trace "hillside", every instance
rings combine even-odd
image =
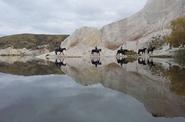
[[[19,34],[17,35],[12,35],[8,36],[0,37],[0,49],[4,49],[9,47],[13,47],[17,49],[25,48],[35,50],[33,49],[38,49],[44,45],[48,45],[48,49],[51,51],[53,50],[60,45],[61,41],[65,40],[68,36],[69,35],[49,35],[39,34],[41,35],[37,34]]]
[[[179,17],[185,16],[185,1],[183,0],[147,0],[147,2],[143,9],[131,16],[104,26],[101,29],[89,27],[83,27],[77,30],[61,43],[61,47],[65,47],[69,50],[64,54],[67,56],[79,56],[90,55],[89,50],[90,50],[96,46],[97,46],[102,49],[102,55],[107,56],[111,56],[115,55],[116,50],[120,48],[122,46],[127,49],[136,51],[141,48],[149,46],[148,45],[148,44],[153,37],[162,36],[168,35],[171,31],[170,29],[170,25],[171,21],[176,19]]]

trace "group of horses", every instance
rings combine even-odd
[[[151,48],[146,48],[140,49],[138,50],[138,54],[145,54],[147,50],[148,55],[149,54],[151,53],[152,54],[155,49],[155,47],[149,47]]]
[[[147,50],[148,55],[149,54],[151,53],[151,55],[156,48],[154,47],[149,47],[151,48],[146,48],[140,49],[138,50],[138,54],[145,54]],[[121,55],[119,54],[123,55],[126,55],[129,51],[130,50],[124,49],[121,47],[122,48],[118,50],[116,55]],[[64,56],[64,53],[62,53],[68,49],[64,48],[58,47],[60,48],[55,49],[55,54],[58,55],[58,51],[61,55],[61,52]],[[91,50],[91,54],[95,54],[93,53],[99,54],[100,57],[100,51],[101,53],[102,49],[98,49],[96,45],[95,49],[93,49]]]
[[[67,50],[68,49],[64,48],[58,47],[60,48],[55,49],[55,53],[57,56],[59,52],[60,55],[62,52],[63,56],[65,54],[63,52]],[[96,45],[95,49],[92,49],[91,54],[92,54],[96,53],[100,55],[100,53],[102,50],[97,48],[97,47]]]

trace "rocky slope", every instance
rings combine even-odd
[[[17,35],[12,35],[8,36],[0,37],[0,55],[40,55],[48,52],[53,50],[60,45],[61,41],[62,41],[68,37],[68,35],[53,35],[29,34],[19,34]]]
[[[123,45],[124,47],[129,49],[136,50],[139,48],[143,47],[150,38],[156,35],[164,35],[169,33],[170,31],[169,27],[171,20],[173,20],[177,18],[177,17],[184,16],[185,14],[185,1],[183,0],[148,0],[144,8],[133,16],[126,18],[117,22],[112,23],[103,27],[100,29],[92,28],[88,27],[84,27],[77,30],[68,38],[63,42],[62,41],[61,47],[65,47],[69,49],[66,53],[67,56],[82,56],[88,54],[89,54],[89,49],[90,51],[93,47],[98,45],[100,47],[104,50],[109,50],[109,54],[103,53],[105,55],[112,55],[114,54],[116,49]]]

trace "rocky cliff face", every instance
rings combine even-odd
[[[109,54],[113,54],[116,49],[123,45],[127,48],[130,49],[136,50],[139,48],[153,36],[158,35],[156,34],[164,35],[170,32],[169,26],[171,21],[177,18],[177,17],[184,16],[185,14],[185,1],[183,0],[148,0],[148,1],[143,9],[134,15],[128,18],[126,18],[117,22],[112,23],[103,27],[99,30],[100,29],[90,28],[86,27],[79,29],[75,32],[61,44],[61,47],[67,47],[70,53],[66,54],[71,56],[76,54],[79,56],[89,53],[88,52],[87,50],[92,50],[90,49],[97,45],[99,46],[105,50],[111,50]],[[76,52],[77,48],[79,50]]]

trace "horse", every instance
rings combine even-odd
[[[68,64],[64,63],[64,59],[62,62],[60,59],[59,63],[57,59],[56,58],[55,65],[60,68],[62,66],[66,66]]]
[[[122,55],[126,55],[127,52],[130,52],[128,50],[124,49],[121,47],[121,49],[117,51],[117,55],[122,54]]]
[[[68,49],[64,48],[58,47],[60,48],[55,49],[55,54],[57,55],[59,51],[61,55],[61,53],[64,55],[63,51]]]
[[[142,54],[140,53],[144,54],[146,52],[147,48],[142,48],[144,49],[139,49],[138,52],[138,54]]]
[[[138,63],[143,65],[147,65],[146,61],[144,59],[140,58],[138,58]]]
[[[122,66],[124,64],[128,64],[129,61],[125,58],[118,59],[117,57],[117,63],[121,65]]]
[[[151,47],[147,49],[149,55],[150,53],[153,54],[153,51],[157,48],[153,47]]]
[[[100,53],[102,50],[97,48],[96,46],[95,49],[92,49],[91,54],[92,54],[96,53],[100,55]]]

